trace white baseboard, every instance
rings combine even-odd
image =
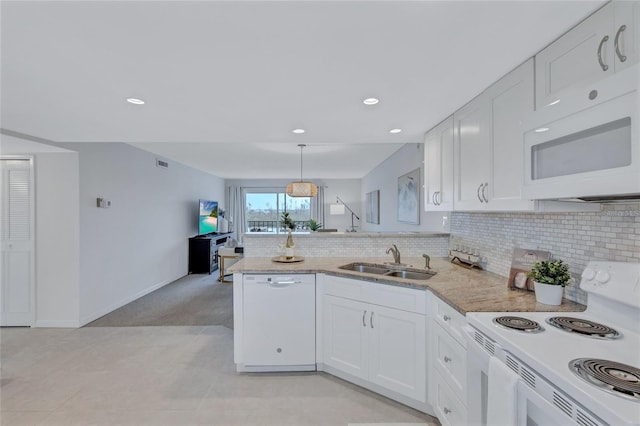
[[[35,328],[79,328],[80,326],[77,320],[37,320],[33,326]]]
[[[79,322],[81,327],[123,306],[160,288],[183,277],[184,275],[179,276],[168,280],[164,280],[133,295],[127,297],[109,306],[91,314],[81,318]]]

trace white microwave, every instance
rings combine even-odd
[[[556,120],[537,125],[524,133],[524,169],[523,196],[528,199],[540,200],[551,199],[572,199],[584,201],[600,201],[640,199],[640,169],[639,92],[634,90]]]

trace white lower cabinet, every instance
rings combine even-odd
[[[466,323],[465,317],[436,296],[431,294],[430,354],[429,353],[430,367],[429,375],[430,381],[430,402],[438,418],[443,425],[465,425],[467,416],[466,399],[467,377],[467,353],[462,328]]]
[[[328,294],[323,295],[323,361],[325,365],[346,374],[421,403],[426,404],[426,321],[424,313],[418,313],[370,303],[381,286],[386,291],[397,291],[401,294],[422,291],[360,281],[363,286],[361,294],[362,300],[355,300]],[[339,279],[343,281],[359,281]]]
[[[422,401],[426,401],[426,368],[425,319],[424,315],[378,306],[370,306],[368,346],[369,360],[369,380],[376,384],[414,399]]]
[[[368,375],[368,353],[366,345],[368,331],[366,323],[367,304],[356,301],[333,296],[324,295],[324,309],[323,322],[324,340],[323,344],[324,352],[324,363],[356,377],[366,379]]]

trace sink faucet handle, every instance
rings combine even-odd
[[[429,255],[425,254],[421,255],[425,258],[425,268],[427,269],[431,269],[430,266],[430,260],[431,260]]]

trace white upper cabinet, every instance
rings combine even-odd
[[[454,210],[535,210],[535,202],[521,199],[521,193],[523,182],[523,119],[532,112],[534,103],[533,96],[533,60],[532,58],[508,74],[454,114],[454,177],[455,187]]]
[[[488,202],[484,204],[493,210],[533,210],[535,206],[534,201],[522,199],[524,153],[523,148],[523,120],[534,111],[534,89],[533,60],[530,59],[490,87],[486,93],[490,100],[492,132],[492,162],[490,183],[485,190]]]
[[[536,109],[540,110],[553,105],[559,100],[577,94],[586,107],[593,99],[588,96],[592,89],[589,85],[626,68],[638,62],[639,38],[638,26],[640,19],[640,1],[615,1],[608,4],[536,55]]]
[[[451,116],[425,134],[424,161],[424,166],[425,175],[424,179],[425,185],[424,189],[425,211],[451,211],[453,208],[453,116]]]
[[[487,202],[485,185],[488,185],[491,165],[491,115],[489,99],[483,94],[474,99],[454,114],[454,168],[455,190],[454,209],[459,210],[472,210],[483,209]]]
[[[622,1],[614,3],[614,46],[616,57],[616,72],[639,62],[640,58],[640,1]]]

